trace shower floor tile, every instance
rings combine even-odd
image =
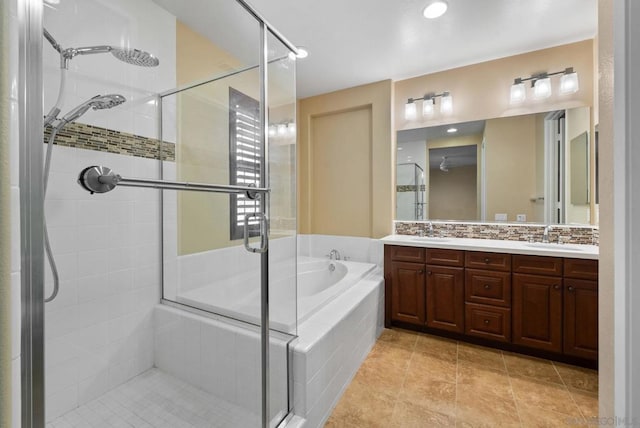
[[[85,428],[89,427],[102,428],[124,427],[147,428],[181,428],[254,427],[260,425],[259,415],[249,413],[244,409],[205,392],[182,381],[158,369],[154,368],[149,370],[101,396],[71,411],[47,424],[45,428]]]

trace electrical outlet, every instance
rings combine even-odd
[[[507,221],[507,214],[505,213],[496,213],[494,219],[495,217],[495,221]]]
[[[517,222],[526,222],[526,214],[517,214],[516,219]]]

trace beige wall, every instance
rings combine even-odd
[[[476,166],[466,166],[460,167],[450,168],[448,172],[444,172],[437,168],[429,170],[430,183],[429,188],[429,218],[439,219],[460,220],[477,220],[477,170]]]
[[[391,112],[392,100],[392,84],[390,80],[379,82],[299,100],[298,176],[299,233],[330,234],[379,238],[392,232],[393,204],[395,179],[393,166],[395,162]]]
[[[251,70],[225,79],[184,91],[175,96],[177,105],[177,131],[178,141],[176,153],[177,180],[207,183],[229,184],[229,115],[228,100],[229,86],[236,89],[255,99],[259,98],[259,75],[257,70]],[[182,255],[235,245],[240,241],[230,241],[229,195],[195,192],[178,192],[178,254]],[[215,46],[212,42],[178,21],[176,28],[176,51],[177,65],[176,74],[178,86],[186,85],[228,71],[230,67],[239,67],[240,63],[228,53]]]
[[[593,144],[590,140],[594,137],[591,131],[591,117],[589,107],[566,110],[566,139],[565,150],[567,162],[566,181],[566,203],[567,207],[566,218],[566,223],[590,224],[591,204],[572,204],[572,199],[571,195],[572,187],[572,140],[584,132],[588,131],[588,137],[589,145]],[[590,178],[585,178],[585,185],[591,185]],[[590,201],[592,201],[593,192],[590,192]],[[588,153],[590,162],[591,153]]]
[[[593,40],[586,40],[581,42],[550,48],[430,74],[395,82],[394,87],[395,92],[394,115],[397,130],[418,128],[446,123],[453,123],[542,112],[546,111],[593,105]],[[579,73],[580,89],[576,94],[560,96],[557,91],[548,99],[543,102],[528,99],[522,106],[514,107],[509,105],[510,87],[515,77],[527,77],[534,73],[543,71],[552,72],[563,70],[571,65]],[[432,91],[437,92],[450,91],[453,98],[453,113],[448,116],[435,115],[429,120],[405,121],[404,116],[404,106],[408,98],[415,98]],[[557,76],[552,83],[556,86],[559,81]]]
[[[497,213],[507,213],[507,221],[516,221],[516,214],[525,214],[528,221],[544,221],[535,218],[537,211],[535,205],[531,200],[536,194],[537,190],[536,169],[536,143],[537,139],[536,115],[526,115],[506,118],[491,119],[486,121],[484,137],[485,147],[486,189],[486,212],[488,221],[492,221]]]
[[[481,163],[483,134],[472,134],[474,135],[454,136],[445,138],[433,139],[427,141],[427,166],[429,163],[429,149],[452,147],[476,145],[476,177],[474,181],[476,185],[475,195],[476,199],[475,205],[476,209],[475,215],[469,218],[465,212],[465,219],[473,220],[477,220],[481,218],[481,190],[480,186],[482,174],[482,167]],[[429,180],[431,175],[430,173],[425,175],[426,192],[425,196],[427,201],[427,218],[434,219],[455,219],[460,220],[463,218],[451,217],[437,217],[438,211],[432,212],[430,207],[432,203],[431,198],[429,193],[431,188]]]
[[[599,265],[599,403],[600,415],[610,417],[614,415],[614,382],[615,378],[614,361],[614,318],[615,314],[614,297],[614,260],[616,256],[614,249],[614,210],[613,197],[614,193],[613,144],[613,107],[614,85],[613,64],[614,56],[613,17],[614,0],[599,0],[598,5],[598,62],[599,72],[598,95],[598,114],[600,138],[599,157],[600,169],[600,242]]]

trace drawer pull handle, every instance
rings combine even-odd
[[[489,258],[485,258],[484,261],[487,265],[490,261],[490,259]]]
[[[568,287],[568,291],[573,292],[574,291],[574,287],[570,286]]]
[[[486,290],[490,289],[490,285],[489,284],[485,284],[484,287],[484,289],[488,289]]]
[[[491,322],[487,319],[485,319],[484,322],[485,325],[487,325]]]

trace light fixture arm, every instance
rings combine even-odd
[[[524,82],[531,81],[531,87],[533,87],[536,81],[542,79],[552,76],[556,75],[565,74],[569,74],[574,73],[574,67],[568,67],[564,70],[550,73],[544,72],[534,74],[527,78],[514,78],[514,85],[516,85]]]

